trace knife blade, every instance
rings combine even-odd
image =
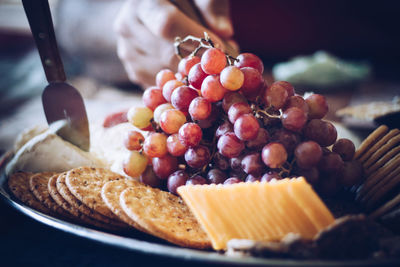
[[[42,94],[42,102],[46,118],[49,125],[57,121],[64,120],[66,125],[58,130],[57,134],[64,139],[76,145],[87,152],[90,147],[90,135],[87,115],[83,99],[78,90],[66,82],[66,77],[62,61],[59,53],[50,10],[49,5],[47,0],[22,0],[23,6],[39,53],[48,84]]]

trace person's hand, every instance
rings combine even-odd
[[[175,70],[179,61],[174,52],[173,42],[176,36],[183,37],[190,35],[198,37],[203,37],[206,31],[218,48],[225,49],[224,42],[229,42],[231,46],[237,47],[236,43],[231,39],[233,35],[233,29],[229,14],[228,0],[194,0],[193,2],[201,13],[208,27],[207,29],[184,14],[173,4],[167,0],[128,0],[121,9],[114,24],[118,36],[117,45],[117,51],[120,58],[131,81],[144,86],[148,86],[155,83],[155,76],[158,71],[164,68],[168,68]]]

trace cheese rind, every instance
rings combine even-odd
[[[206,232],[211,240],[213,248],[217,250],[226,249],[227,242],[232,239],[248,239],[262,241],[278,241],[290,233],[300,234],[303,238],[312,239],[316,234],[334,221],[334,217],[304,178],[300,177],[269,182],[241,183],[230,185],[191,185],[178,187],[178,192],[182,197]]]

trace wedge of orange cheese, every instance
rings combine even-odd
[[[321,230],[331,224],[334,220],[333,215],[303,177],[289,179],[275,180],[268,182],[240,183],[230,185],[191,185],[178,187],[178,192],[189,207],[210,238],[214,249],[219,250],[226,249],[227,242],[232,239],[248,239],[260,241],[275,241],[280,240],[289,233],[299,233],[303,238],[311,239]]]

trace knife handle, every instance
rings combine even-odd
[[[62,61],[59,52],[57,44],[48,0],[22,0],[23,5],[30,27],[33,36],[39,53],[46,77],[49,83],[52,82],[64,82],[66,78]]]

